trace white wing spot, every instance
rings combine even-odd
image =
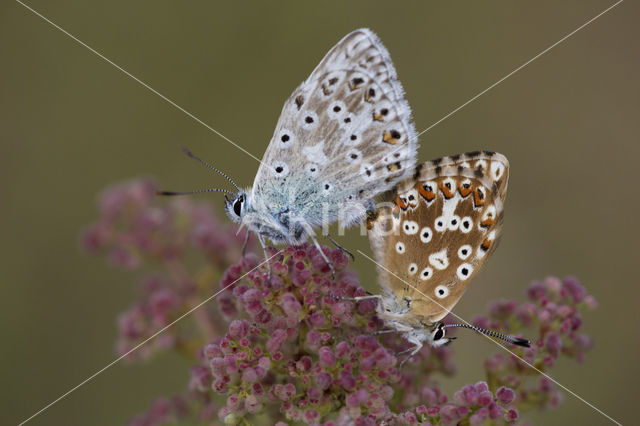
[[[472,249],[471,245],[467,244],[462,246],[461,246],[458,251],[458,255],[460,259],[464,260],[468,258],[472,251]]]
[[[343,140],[346,146],[354,146],[360,143],[361,139],[360,133],[355,131],[349,131],[351,132],[346,132],[343,136]]]
[[[423,280],[426,280],[430,278],[433,274],[433,270],[431,267],[427,267],[423,269],[420,274],[420,278]]]
[[[467,216],[461,219],[460,228],[459,228],[463,233],[467,233],[471,231],[473,227],[473,222],[471,218]]]
[[[417,271],[418,267],[415,263],[411,263],[409,266],[408,271],[410,275],[414,275]]]
[[[484,160],[477,160],[474,166],[475,169],[480,168],[484,171],[488,170],[487,169],[487,162]]]
[[[449,294],[449,288],[443,285],[438,285],[435,289],[435,295],[440,299],[442,299],[448,296]]]
[[[447,227],[447,223],[445,222],[445,218],[444,216],[440,216],[435,219],[434,223],[434,227],[437,233],[438,232],[443,232]]]
[[[456,215],[453,215],[450,219],[448,225],[448,229],[452,231],[454,231],[458,229],[460,225],[461,221],[460,217]]]
[[[420,232],[420,238],[421,242],[426,243],[430,242],[432,238],[433,234],[432,230],[428,227],[424,227]]]
[[[376,178],[376,174],[372,165],[368,163],[366,163],[361,165],[360,172],[365,181],[370,181]]]
[[[352,149],[347,152],[346,157],[347,162],[352,164],[356,164],[362,161],[362,154],[359,150],[355,149]]]
[[[464,263],[458,267],[457,271],[457,275],[460,280],[465,280],[470,276],[473,271],[473,267],[469,264],[468,263]]]
[[[501,163],[496,161],[491,163],[491,175],[493,179],[498,180],[501,178],[504,172],[505,168],[504,164]]]
[[[308,163],[305,167],[305,171],[309,177],[314,177],[318,176],[320,170],[320,166],[318,164],[314,163]]]
[[[340,118],[339,122],[341,127],[344,128],[349,128],[351,127],[353,122],[354,122],[354,115],[348,112],[345,116]]]
[[[274,161],[272,167],[273,165],[272,170],[274,175],[278,178],[282,178],[288,175],[289,171],[289,169],[286,163],[279,161]]]
[[[419,229],[418,223],[414,221],[406,220],[405,220],[403,224],[403,231],[408,235],[412,235],[417,233]]]
[[[404,243],[400,242],[396,243],[396,251],[400,254],[404,254],[406,249]]]
[[[342,117],[347,113],[346,106],[343,101],[333,101],[329,106],[327,111],[328,115],[331,119],[338,120]]]
[[[318,117],[316,113],[312,111],[305,111],[301,116],[301,122],[300,127],[305,130],[310,130],[318,126]]]
[[[287,129],[282,129],[278,134],[277,139],[277,143],[280,148],[284,148],[285,149],[290,147],[294,144],[295,140],[294,133]]]
[[[311,161],[323,165],[329,161],[324,153],[324,142],[320,141],[315,145],[311,146],[307,146],[302,149],[303,154]]]
[[[447,255],[447,250],[446,248],[438,252],[434,253],[429,256],[429,263],[439,270],[445,270],[449,265],[449,261]]]

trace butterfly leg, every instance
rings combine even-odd
[[[409,354],[406,358],[401,361],[399,366],[400,368],[410,359],[419,352],[422,347],[421,343],[415,343],[414,342],[415,346],[406,350],[400,352],[395,355],[397,356],[402,355],[406,353],[410,353]]]
[[[382,296],[380,295],[366,295],[368,296],[352,297],[341,297],[340,299],[342,300],[359,301],[375,299],[382,300]]]
[[[334,239],[329,233],[325,233],[327,234],[325,235],[334,245],[344,253],[348,254],[351,257],[352,261],[355,261],[355,258],[352,252],[351,252],[342,246],[336,241]]]
[[[329,259],[327,257],[323,251],[320,245],[315,237],[316,236],[311,233],[309,234],[315,246],[318,250],[320,254],[330,268],[332,274],[332,278],[335,279],[335,269],[333,265]]]
[[[400,330],[392,329],[388,329],[386,330],[379,330],[372,333],[372,335],[376,336],[378,335],[391,333],[396,332],[401,332]]]
[[[245,238],[242,249],[242,253],[243,257],[246,255],[246,251],[248,244],[250,236],[250,232],[247,228],[247,230]]]
[[[270,281],[272,274],[272,273],[268,255],[266,245],[263,238],[260,234],[257,234],[258,236],[259,241],[262,247],[264,256],[264,262],[266,263],[268,271],[268,278]]]

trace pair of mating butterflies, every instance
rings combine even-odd
[[[228,216],[256,234],[264,249],[266,241],[296,245],[310,238],[319,247],[313,229],[339,221],[347,227],[367,220],[371,245],[377,262],[383,294],[379,297],[378,312],[387,325],[400,332],[413,345],[412,356],[426,342],[435,347],[451,341],[445,335],[446,326],[439,322],[456,304],[497,243],[508,179],[508,161],[500,154],[484,151],[452,156],[416,165],[417,135],[411,119],[411,112],[387,50],[370,30],[360,29],[349,34],[331,49],[305,82],[300,85],[286,102],[251,189],[244,190],[236,187],[237,191],[225,206]],[[523,346],[527,341],[475,328],[480,331]],[[374,198],[384,193],[388,198],[382,207],[375,208]]]

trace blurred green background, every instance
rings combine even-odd
[[[16,424],[114,359],[115,316],[133,303],[135,276],[109,268],[102,259],[85,256],[78,248],[79,231],[96,217],[95,195],[110,183],[137,176],[153,176],[168,188],[197,188],[223,185],[224,181],[185,158],[177,147],[181,143],[227,171],[242,185],[250,185],[259,164],[16,2],[6,0],[0,7],[0,188],[2,194],[0,264],[2,290],[0,316],[1,424]],[[522,297],[527,282],[550,275],[576,274],[601,305],[584,319],[596,345],[583,366],[561,363],[552,372],[557,380],[622,423],[634,423],[640,342],[638,335],[638,196],[633,173],[638,169],[640,121],[640,71],[638,5],[628,0],[420,137],[420,161],[479,148],[503,152],[512,163],[503,242],[455,310],[467,320],[483,311],[487,301],[502,297]],[[391,53],[411,105],[418,131],[427,127],[611,5],[611,1],[463,2],[296,2],[58,1],[30,0],[29,5],[260,158],[285,100],[335,42],[354,28],[366,26],[377,32]],[[148,406],[154,396],[171,394],[185,385],[188,365],[173,355],[163,355],[148,364],[114,366],[33,420],[31,425],[72,424],[119,425]],[[481,377],[481,359],[495,347],[470,333],[456,342],[455,353],[460,375],[442,384],[448,390]],[[557,411],[530,417],[543,424],[610,424],[602,415],[569,394]],[[375,267],[362,257],[354,265],[366,286],[375,283]],[[345,246],[369,251],[366,239],[353,233],[342,239]],[[221,212],[223,197],[209,196]]]

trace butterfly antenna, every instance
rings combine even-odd
[[[239,191],[242,191],[231,178],[226,174],[220,170],[212,166],[212,165],[198,157],[185,147],[181,145],[180,147],[183,152],[189,157],[199,162],[208,168],[220,174],[227,180]]]
[[[445,324],[443,328],[456,327],[467,328],[489,336],[494,337],[513,344],[524,347],[530,347],[531,342],[527,339],[507,335],[490,330],[485,329],[467,324],[459,324]]]
[[[182,195],[188,195],[201,193],[214,192],[222,192],[230,194],[233,196],[236,196],[233,192],[225,189],[209,188],[210,189],[205,189],[189,191],[184,192],[168,191],[156,191],[157,195],[169,196]]]

